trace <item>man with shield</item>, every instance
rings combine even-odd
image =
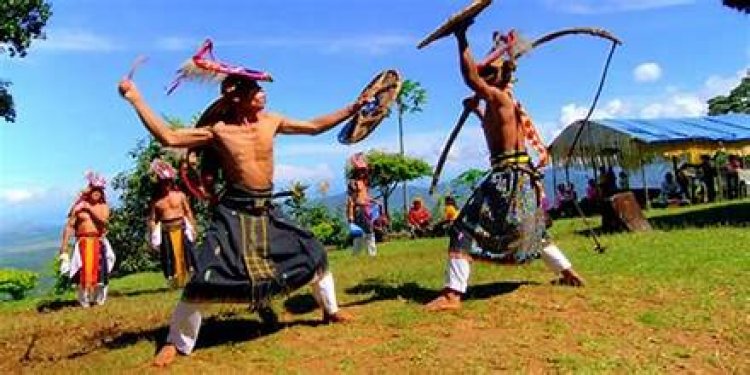
[[[272,296],[290,292],[311,282],[314,296],[323,309],[324,322],[347,322],[353,317],[338,308],[332,275],[328,267],[327,255],[322,245],[312,234],[284,216],[278,206],[273,203],[274,139],[277,134],[320,134],[352,117],[357,117],[373,93],[367,89],[352,103],[336,111],[308,121],[298,120],[266,111],[266,95],[259,84],[259,80],[271,81],[270,75],[206,58],[211,55],[211,43],[207,40],[201,49],[181,70],[181,78],[194,76],[218,78],[221,82],[221,95],[203,114],[194,128],[172,129],[149,108],[131,79],[125,78],[119,84],[119,92],[132,106],[148,131],[164,146],[197,149],[201,155],[203,168],[217,167],[210,180],[220,182],[220,194],[212,200],[212,218],[201,246],[196,252],[195,272],[185,287],[183,295],[172,316],[167,343],[156,356],[154,365],[165,366],[172,362],[177,353],[190,354],[194,348],[202,319],[200,302],[225,302],[248,303],[257,309],[264,309]],[[216,191],[210,188],[201,191]]]
[[[540,145],[539,138],[528,116],[512,96],[512,80],[515,67],[515,34],[511,33],[496,40],[496,50],[480,64],[475,63],[468,46],[466,31],[474,18],[466,18],[463,22],[457,23],[453,30],[458,43],[461,71],[464,81],[474,92],[474,96],[464,101],[464,105],[480,119],[490,154],[492,170],[472,194],[450,230],[449,258],[445,274],[445,284],[441,295],[426,305],[429,311],[455,310],[461,308],[461,299],[468,288],[471,260],[482,260],[507,264],[520,264],[541,257],[552,271],[560,275],[559,283],[570,285],[583,285],[583,280],[573,269],[571,264],[559,248],[552,243],[546,231],[546,220],[541,204],[543,196],[540,174],[526,151],[526,140],[536,146]],[[537,148],[543,160],[547,153],[542,146]],[[472,246],[474,240],[479,246]]]

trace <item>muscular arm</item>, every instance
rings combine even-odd
[[[282,118],[277,131],[283,134],[301,134],[316,135],[324,132],[336,126],[356,113],[360,105],[356,104],[351,104],[341,109],[326,115],[321,116],[312,120],[307,121]]]
[[[479,96],[482,98],[487,98],[490,96],[491,88],[480,76],[477,69],[475,61],[468,46],[465,29],[461,29],[456,32],[460,62],[461,71],[464,82]]]
[[[211,141],[213,137],[213,133],[206,128],[172,129],[164,123],[160,116],[156,115],[141,96],[133,82],[127,79],[123,79],[119,85],[119,90],[121,94],[133,107],[143,124],[152,135],[164,146],[173,147],[189,148],[204,145]]]

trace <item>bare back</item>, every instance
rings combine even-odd
[[[482,121],[482,125],[487,145],[491,155],[498,155],[512,151],[525,151],[525,145],[522,138],[521,129],[515,102],[508,92],[494,87],[490,90],[490,94],[485,100],[486,103],[484,117]]]

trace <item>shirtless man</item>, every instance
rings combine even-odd
[[[326,252],[319,241],[285,217],[272,201],[274,162],[274,139],[277,134],[302,134],[313,135],[323,133],[355,114],[365,102],[365,97],[337,111],[308,121],[296,120],[265,110],[266,94],[255,80],[231,74],[221,84],[221,96],[202,118],[205,122],[196,128],[171,129],[148,106],[131,80],[125,79],[119,83],[119,93],[130,103],[149,132],[164,146],[182,148],[208,147],[216,153],[226,184],[226,189],[213,207],[212,221],[196,257],[195,273],[186,286],[183,295],[172,316],[167,343],[156,356],[154,365],[164,366],[172,362],[178,352],[185,355],[190,354],[194,347],[201,323],[200,301],[251,303],[261,308],[271,296],[296,289],[311,282],[314,296],[323,309],[323,319],[327,322],[344,322],[352,318],[337,307],[333,276],[328,269]]]
[[[176,173],[172,166],[162,160],[156,159],[151,163],[151,171],[156,175],[158,182],[157,193],[150,205],[148,220],[148,227],[150,235],[152,248],[160,251],[160,256],[163,273],[172,287],[180,288],[185,285],[193,269],[194,260],[193,246],[195,239],[195,220],[186,195],[177,188],[174,181]]]
[[[470,272],[470,263],[473,259],[515,264],[524,263],[540,256],[553,272],[562,276],[560,282],[571,285],[582,285],[582,280],[573,269],[571,264],[558,247],[553,244],[546,232],[545,218],[541,204],[543,191],[540,176],[533,166],[526,151],[522,124],[529,119],[512,96],[511,81],[515,67],[512,48],[506,61],[501,57],[484,66],[477,66],[468,47],[466,35],[468,22],[456,30],[462,77],[476,95],[464,102],[480,119],[491,158],[492,171],[480,185],[463,208],[450,231],[449,257],[445,275],[444,289],[439,297],[427,304],[427,309],[431,311],[454,310],[461,308],[461,299],[467,289]],[[474,239],[480,247],[471,246]],[[484,103],[484,110],[479,107],[480,101]]]
[[[347,188],[347,205],[346,209],[348,222],[355,225],[363,231],[363,236],[356,236],[353,240],[353,255],[358,255],[366,247],[369,256],[377,256],[377,251],[373,221],[375,219],[372,214],[373,202],[369,194],[369,187],[368,166],[362,153],[357,153],[351,159],[352,170],[351,171],[352,177],[348,183]]]
[[[108,282],[108,275],[111,271],[115,261],[115,257],[110,245],[105,236],[110,211],[105,199],[104,190],[106,183],[102,177],[88,172],[87,177],[89,181],[88,187],[81,194],[69,212],[63,231],[59,255],[62,261],[61,271],[77,283],[77,298],[82,307],[89,307],[92,302],[98,306],[106,301]],[[69,253],[69,240],[74,236],[76,237],[73,253]]]

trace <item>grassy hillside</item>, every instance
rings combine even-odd
[[[742,223],[727,216],[747,212],[747,205],[719,206],[652,211],[653,219],[663,229],[647,233],[602,236],[608,251],[602,255],[593,252],[591,239],[578,234],[584,227],[579,220],[558,221],[553,228],[557,240],[589,284],[580,289],[550,286],[551,275],[539,261],[523,268],[475,264],[469,296],[463,312],[435,314],[423,312],[422,304],[437,295],[442,283],[446,239],[434,239],[382,244],[378,258],[355,258],[345,251],[330,253],[340,303],[359,318],[350,325],[319,325],[320,314],[306,288],[274,303],[283,326],[266,327],[242,305],[216,305],[207,310],[196,353],[189,357],[180,357],[172,367],[175,373],[536,373],[748,373],[750,369],[750,283],[746,282],[750,268],[750,233]],[[177,292],[166,290],[159,274],[140,274],[113,281],[111,297],[105,306],[85,310],[76,307],[71,295],[60,301],[30,300],[0,304],[0,372],[109,373],[157,372],[149,366],[157,346],[165,338],[170,311],[179,297]],[[707,218],[725,222],[715,227]]]

